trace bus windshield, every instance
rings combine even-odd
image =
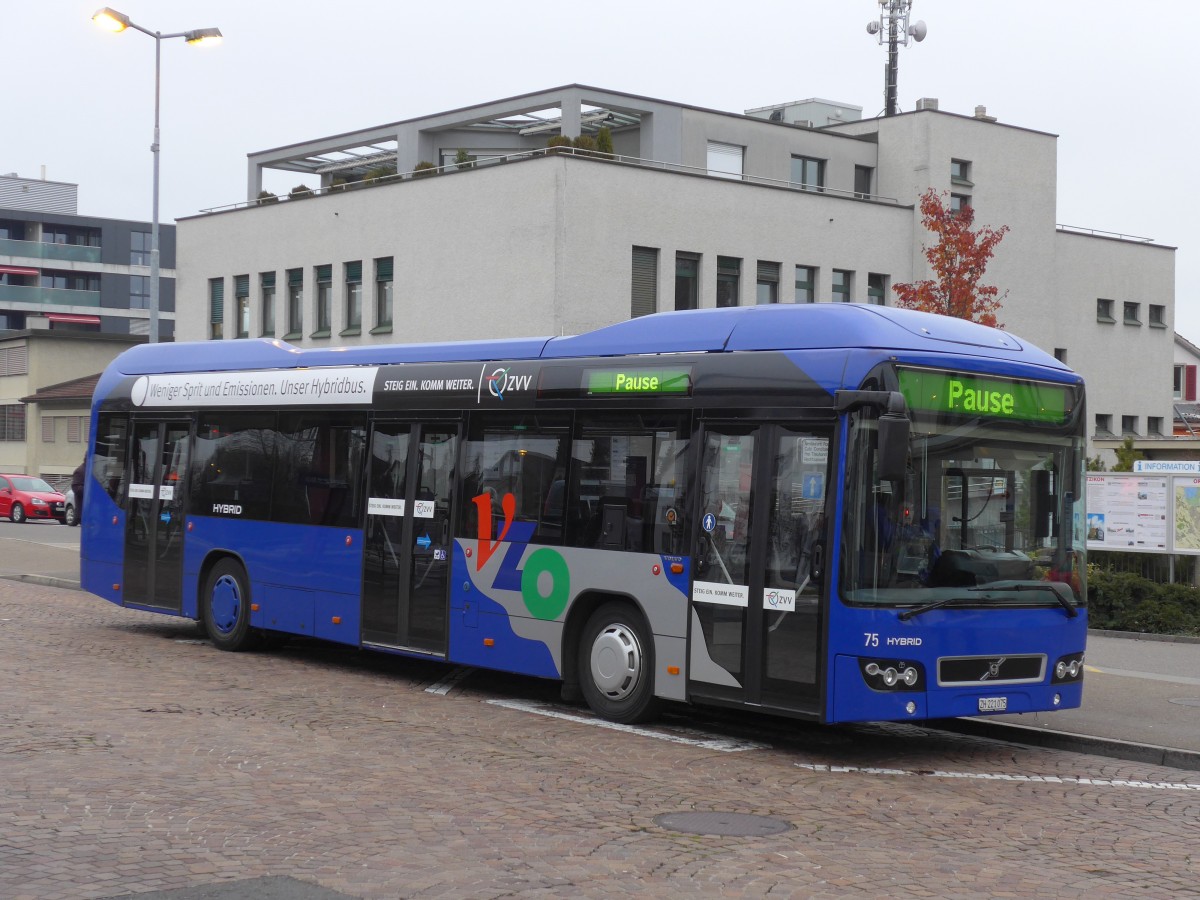
[[[848,488],[842,538],[842,597],[853,604],[913,607],[1019,605],[1071,605],[1084,603],[1083,475],[1084,453],[1081,437],[1056,430],[981,425],[978,419],[956,423],[916,415],[910,437],[907,470],[902,481],[882,481],[875,477],[875,418],[857,417],[848,454]]]

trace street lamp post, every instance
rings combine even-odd
[[[166,34],[145,28],[135,23],[127,15],[106,7],[97,11],[91,19],[99,26],[116,34],[130,28],[154,38],[155,43],[154,129],[151,150],[153,157],[152,224],[150,259],[150,299],[149,340],[156,343],[159,338],[160,282],[159,213],[160,91],[161,43],[163,39],[182,38],[191,45],[218,43],[223,36],[218,28],[205,28]]]

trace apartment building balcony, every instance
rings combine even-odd
[[[98,246],[9,239],[0,239],[0,257],[6,256],[31,260],[68,261],[100,264],[101,260],[101,248]]]
[[[73,307],[101,307],[101,295],[99,291],[81,290],[0,284],[0,303],[11,304],[24,304],[40,306]]]

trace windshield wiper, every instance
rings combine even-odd
[[[971,599],[956,596],[942,599],[902,612],[897,616],[902,621],[906,621],[920,614],[950,605],[950,604]],[[977,590],[975,587],[968,590]]]
[[[1078,616],[1078,612],[1073,602],[1074,593],[1066,583],[1051,581],[1037,582],[996,583],[967,588],[970,592],[1001,591],[1050,591],[1059,604],[1065,609],[1069,617],[1073,618]]]
[[[1078,617],[1078,612],[1072,600],[1074,595],[1066,584],[1059,582],[1018,582],[1005,584],[1001,583],[964,588],[967,592],[1010,591],[1049,591],[1071,618]],[[938,600],[900,613],[897,617],[902,621],[906,621],[918,615],[962,601],[972,599],[955,596]]]

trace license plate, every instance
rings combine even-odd
[[[1007,708],[1007,697],[991,697],[989,698],[979,698],[978,703],[978,712],[994,712],[1005,711]]]

